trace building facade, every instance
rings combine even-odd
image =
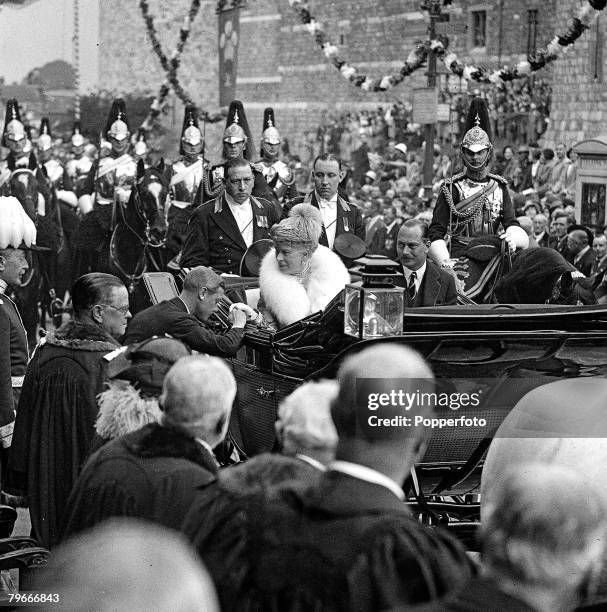
[[[364,92],[347,81],[326,58],[286,0],[249,0],[247,8],[241,12],[237,97],[244,102],[256,145],[260,136],[263,110],[268,105],[275,107],[277,125],[290,141],[295,150],[306,132],[316,127],[324,114],[369,108],[412,99],[413,90],[426,84],[426,69],[422,68],[389,91],[381,93]],[[339,47],[340,54],[362,74],[378,77],[397,72],[416,42],[427,38],[429,21],[426,12],[419,10],[420,0],[326,0],[309,5],[313,16],[323,24],[331,42]],[[448,33],[451,49],[464,61],[494,67],[518,61],[549,41],[567,2],[561,0],[556,14],[557,0],[455,0],[448,9],[450,21],[438,24],[438,31]],[[100,88],[112,91],[156,91],[164,79],[162,68],[151,47],[137,2],[125,3],[118,0],[103,0],[100,4]],[[179,77],[184,87],[201,107],[216,111],[218,98],[217,24],[214,1],[203,1],[182,59]],[[168,56],[177,42],[179,28],[190,4],[189,0],[149,0],[150,12],[155,16],[156,30]],[[440,86],[456,92],[468,85],[456,77],[444,75],[439,78]],[[209,138],[218,136],[219,126],[210,127]],[[180,124],[181,110],[178,106],[176,124]],[[120,62],[107,59],[121,57]]]

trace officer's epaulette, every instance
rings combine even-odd
[[[494,180],[500,184],[505,186],[508,185],[508,180],[500,175],[490,173],[486,176],[489,178]]]
[[[450,179],[445,180],[443,184],[446,184],[452,182],[458,181],[466,177],[465,171],[456,174],[449,178]]]

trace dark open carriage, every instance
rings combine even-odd
[[[404,330],[401,335],[369,340],[359,340],[344,333],[344,297],[341,293],[325,309],[276,332],[248,326],[244,345],[231,362],[238,386],[230,430],[231,439],[243,458],[274,450],[276,443],[274,426],[280,402],[304,381],[333,377],[346,357],[378,341],[405,344],[421,353],[430,364],[437,379],[437,391],[446,394],[480,392],[479,406],[465,406],[465,417],[485,420],[483,427],[466,426],[432,429],[426,451],[407,484],[410,503],[420,519],[432,524],[445,524],[474,549],[474,537],[479,518],[480,475],[485,454],[498,427],[515,404],[530,390],[558,379],[607,375],[607,306],[576,306],[495,304],[406,309],[404,319]],[[438,407],[437,416],[447,418],[463,414],[464,408]],[[239,279],[230,279],[230,283],[239,283]]]
[[[431,524],[446,524],[474,550],[479,514],[480,475],[484,457],[494,434],[506,415],[529,390],[558,379],[582,376],[605,376],[607,372],[607,307],[529,306],[499,304],[408,309],[405,314],[405,331],[401,335],[380,340],[405,344],[417,350],[428,360],[437,378],[437,390],[443,394],[480,392],[480,405],[454,408],[446,406],[437,409],[439,419],[459,416],[486,421],[484,426],[463,426],[432,429],[427,448],[408,485],[410,503],[421,519]],[[248,456],[272,450],[275,444],[274,427],[278,405],[291,391],[305,380],[333,377],[344,358],[379,340],[359,340],[343,334],[343,296],[338,296],[327,309],[276,333],[251,329],[239,354],[232,362],[238,385],[238,393],[232,419],[231,434],[236,445]]]

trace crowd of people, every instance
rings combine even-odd
[[[415,391],[416,380],[433,381],[433,371],[421,355],[403,345],[375,343],[343,360],[334,380],[305,383],[282,402],[276,420],[277,451],[245,460],[226,440],[238,386],[226,359],[237,355],[249,331],[271,335],[326,308],[350,281],[354,260],[366,253],[393,259],[406,307],[455,306],[464,294],[456,264],[480,238],[514,253],[513,269],[496,291],[517,303],[537,303],[531,295],[541,275],[549,275],[540,303],[549,302],[568,280],[577,287],[573,304],[607,301],[607,239],[600,224],[582,225],[572,198],[576,171],[575,153],[560,143],[554,151],[531,142],[494,156],[490,103],[475,98],[467,112],[458,160],[435,148],[431,199],[424,198],[424,149],[403,136],[408,127],[406,106],[345,117],[346,130],[323,133],[335,151],[317,154],[306,169],[300,159],[280,157],[284,146],[272,108],[264,113],[260,156],[255,153],[243,103],[232,102],[223,136],[224,158],[215,164],[202,157],[202,136],[194,107],[186,107],[178,157],[167,167],[151,164],[143,135],[131,135],[125,104],[118,99],[111,109],[98,156],[75,125],[66,164],[56,156],[49,124],[43,121],[37,141],[30,143],[15,100],[8,104],[4,133],[6,155],[0,166],[0,328],[4,341],[0,354],[0,401],[1,485],[5,501],[28,506],[34,538],[51,551],[50,568],[39,576],[39,591],[62,592],[64,609],[76,609],[86,593],[96,601],[108,587],[116,598],[128,582],[130,609],[195,609],[364,610],[420,608],[430,610],[571,610],[595,593],[605,551],[605,501],[600,492],[579,486],[575,459],[559,465],[505,462],[495,468],[500,474],[483,480],[483,558],[479,569],[454,536],[416,521],[405,503],[410,471],[423,453],[428,431],[390,426],[377,436],[358,426],[357,379],[400,379]],[[32,349],[14,296],[41,248],[50,259],[54,244],[44,243],[41,221],[58,211],[65,221],[63,240],[78,247],[63,274],[69,277],[70,318]],[[134,314],[129,275],[105,268],[107,251],[115,257],[114,229],[131,213],[147,216],[139,241],[166,251],[166,270],[179,271],[180,292]],[[133,570],[150,559],[149,538],[162,544],[184,568],[154,605],[151,596],[166,586],[163,571]],[[229,286],[232,276],[259,276],[257,292]],[[144,520],[146,524],[104,523],[117,517]],[[115,555],[125,540],[134,544],[122,560]],[[225,329],[218,330],[210,320],[223,310]],[[433,406],[420,406],[422,420],[432,416]],[[545,413],[542,397],[531,407]],[[159,528],[182,532],[179,540]],[[34,177],[39,189],[27,191]]]

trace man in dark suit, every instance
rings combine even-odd
[[[192,349],[209,354],[223,356],[234,356],[241,345],[244,335],[244,328],[248,311],[252,316],[254,311],[241,304],[232,310],[233,327],[224,334],[216,334],[204,324],[214,311],[218,302],[224,295],[223,283],[220,277],[208,268],[200,266],[193,269],[185,278],[181,294],[175,298],[158,303],[138,313],[130,322],[123,340],[124,344],[139,342],[156,335],[168,334],[186,344]]]
[[[278,220],[278,215],[273,205],[269,202],[251,195],[254,183],[253,171],[248,161],[242,158],[229,159],[225,165],[227,178],[223,195],[198,207],[190,219],[182,253],[181,267],[208,266],[220,272],[239,275],[241,260],[247,248],[254,242],[269,237],[269,230]]]
[[[286,218],[294,205],[304,202],[311,204],[320,210],[323,220],[323,231],[320,238],[320,244],[334,250],[335,239],[342,234],[353,234],[365,241],[365,227],[361,210],[354,204],[347,201],[342,191],[338,191],[339,185],[345,175],[345,171],[342,167],[341,161],[332,154],[325,154],[316,158],[313,165],[313,177],[315,190],[303,197],[294,198],[283,207],[281,219]],[[340,256],[346,265],[351,262]]]
[[[550,237],[548,233],[548,218],[543,213],[539,213],[532,219],[535,240],[538,247],[548,247],[549,243]]]
[[[582,225],[574,224],[567,229],[567,246],[568,256],[565,258],[572,263],[580,272],[586,276],[590,276],[596,261],[596,256],[592,249],[594,236],[590,229]]]
[[[396,248],[398,259],[403,267],[404,278],[399,279],[405,288],[405,303],[407,307],[454,305],[457,303],[457,291],[453,274],[440,268],[431,260],[427,258],[428,249],[430,244],[428,237],[428,225],[420,220],[411,219],[404,222],[399,231],[396,243]]]
[[[376,391],[386,392],[385,379],[399,379],[405,393],[434,390],[432,372],[419,354],[405,346],[379,343],[345,360],[338,373],[339,393],[331,405],[331,415],[339,436],[335,458],[314,488],[306,491],[286,490],[282,496],[268,491],[235,500],[226,517],[195,544],[213,577],[223,610],[260,609],[300,610],[356,610],[360,612],[406,608],[443,596],[460,585],[474,572],[462,546],[444,531],[429,529],[418,522],[407,509],[402,485],[424,445],[424,427],[372,426],[371,419],[402,415],[402,410],[396,406],[375,411],[367,407]],[[407,415],[429,417],[433,411],[430,405],[414,407]],[[361,390],[358,383],[363,378],[371,385]],[[204,515],[198,518],[204,530],[206,519]]]
[[[401,220],[396,217],[396,208],[390,207],[384,211],[384,221],[385,227],[381,228],[376,232],[368,252],[375,254],[382,255],[392,260],[396,261],[397,257],[396,244],[398,235],[401,225]]]

